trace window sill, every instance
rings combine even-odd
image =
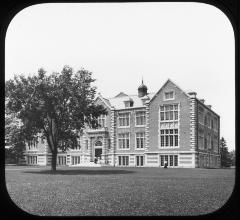
[[[166,147],[159,147],[159,149],[176,149],[181,148],[179,146],[175,146],[169,147],[170,146]]]
[[[175,98],[172,98],[168,99],[163,99],[163,101],[170,101],[175,100]]]

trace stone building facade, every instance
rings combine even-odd
[[[101,126],[97,129],[85,129],[78,143],[78,148],[58,153],[58,165],[79,166],[116,166],[145,167],[163,167],[166,160],[169,167],[190,168],[216,168],[220,167],[219,137],[220,125],[220,117],[213,111],[209,105],[205,105],[204,100],[199,100],[196,96],[196,92],[185,92],[169,79],[168,79],[157,93],[148,93],[147,88],[143,83],[139,86],[137,95],[128,95],[122,92],[112,98],[104,98],[100,93],[95,101],[98,104],[104,105],[108,112],[106,116],[99,117],[98,121]],[[26,153],[26,164],[48,165],[51,161],[51,154],[45,142],[38,140],[38,144],[34,144],[27,146]]]

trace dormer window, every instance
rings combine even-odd
[[[165,92],[165,96],[164,99],[167,100],[173,100],[174,98],[174,91],[169,91],[171,92]]]
[[[133,107],[133,103],[134,103],[132,99],[130,98],[128,98],[128,99],[124,101],[125,105],[125,108],[132,107]]]

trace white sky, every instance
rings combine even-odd
[[[42,66],[47,72],[60,71],[64,65],[69,65],[77,71],[82,67],[94,73],[93,77],[97,79],[95,84],[103,96],[112,97],[122,91],[128,94],[137,94],[137,88],[141,83],[142,75],[149,92],[157,92],[165,82],[169,78],[184,90],[194,90],[199,98],[203,98],[221,118],[221,135],[226,139],[229,149],[235,149],[235,67],[234,36],[232,27],[230,22],[223,12],[211,5],[200,3],[100,3],[69,4],[52,3],[31,6],[19,12],[10,23],[6,36],[6,80],[13,78],[13,74],[34,74]]]

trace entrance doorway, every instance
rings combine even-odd
[[[95,155],[94,160],[95,163],[101,163],[102,150],[103,146],[102,140],[99,140],[99,139],[95,142],[94,147],[95,148],[94,151]]]
[[[100,158],[101,158],[102,150],[100,147],[99,149],[95,149],[95,157]]]

